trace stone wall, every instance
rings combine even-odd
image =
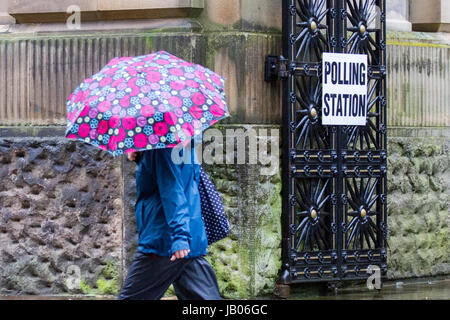
[[[119,31],[115,30],[93,31],[67,34],[63,36],[47,33],[35,35],[30,28],[20,35],[0,34],[0,86],[4,93],[0,93],[0,125],[65,125],[66,117],[65,100],[84,79],[96,73],[115,56],[138,56],[161,50],[168,51],[183,59],[204,65],[224,76],[227,80],[225,89],[232,118],[228,122],[239,123],[278,123],[281,117],[280,106],[280,83],[269,84],[264,82],[264,58],[267,53],[279,53],[281,46],[281,36],[274,34],[227,32],[201,34],[198,22],[187,21],[161,22],[136,26],[142,28],[150,28],[146,31]]]
[[[387,122],[389,127],[450,127],[450,114],[449,110],[450,92],[448,84],[450,80],[450,42],[438,34],[413,32],[398,32],[390,31],[387,35],[387,98],[388,102],[387,115]]]
[[[38,130],[18,128],[2,129],[0,141],[0,244],[0,294],[16,295],[21,294],[90,294],[113,295],[117,293],[136,249],[137,239],[134,214],[136,164],[123,159],[116,159],[86,144],[61,138],[64,129],[55,127]],[[446,129],[408,129],[394,128],[389,131],[388,184],[389,241],[388,258],[388,275],[390,279],[443,275],[450,274],[450,250],[449,233],[450,215],[449,196],[450,132]],[[231,224],[230,237],[211,246],[207,257],[217,274],[221,294],[228,298],[247,298],[271,293],[281,262],[281,198],[280,194],[281,182],[279,168],[269,175],[261,174],[262,163],[250,165],[238,164],[203,165],[223,198],[226,212]],[[235,130],[238,126],[221,126],[225,141],[227,128]],[[279,126],[253,126],[258,130],[267,128],[278,130]]]
[[[450,274],[450,157],[449,149],[450,145],[450,131],[446,129],[438,129],[432,130],[424,128],[422,129],[393,129],[388,146],[388,221],[389,231],[388,270],[390,278],[400,278],[445,275]]]
[[[221,292],[225,297],[246,298],[272,293],[278,271],[281,266],[281,198],[280,194],[281,188],[281,178],[279,172],[272,176],[265,176],[259,174],[260,166],[253,166],[237,165],[236,167],[224,166],[215,170],[208,168],[218,189],[225,201],[226,210],[230,220],[231,228],[231,234],[229,238],[215,244],[210,250],[209,260],[216,271]],[[223,178],[230,176],[230,180]]]
[[[88,293],[111,294],[116,292],[121,281],[119,276],[122,238],[122,190],[121,167],[119,162],[100,150],[64,138],[60,137],[36,138],[0,137],[0,294],[16,295],[21,294],[33,294],[40,295],[74,293]]]

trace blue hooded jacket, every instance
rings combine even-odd
[[[174,252],[184,249],[191,249],[187,258],[205,255],[208,244],[204,225],[201,214],[201,207],[198,186],[200,175],[200,169],[194,149],[182,149],[178,156],[183,156],[183,152],[187,152],[185,158],[191,161],[185,160],[179,164],[174,163],[171,158],[172,148],[144,151],[136,173],[137,200],[135,207],[136,220],[139,238],[138,250],[144,253],[153,253],[159,256],[171,256]]]

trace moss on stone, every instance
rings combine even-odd
[[[119,267],[117,262],[109,261],[105,267],[101,271],[99,279],[97,279],[97,287],[100,294],[110,294],[114,295],[118,294],[120,287],[120,276]]]
[[[450,261],[449,223],[450,219],[448,203],[449,203],[448,166],[449,157],[447,140],[430,137],[393,137],[388,140],[389,151],[388,168],[388,219],[389,233],[388,276],[394,279],[399,278],[431,276],[448,274]]]
[[[167,291],[165,292],[164,297],[168,298],[169,297],[173,297],[177,294],[175,294],[175,290],[173,286],[174,285],[170,285]]]
[[[80,288],[83,294],[88,294],[86,295],[94,294],[96,293],[94,289],[88,284],[87,284],[85,279],[81,279],[80,284]]]
[[[99,276],[95,282],[95,288],[87,283],[86,279],[81,279],[80,284],[80,288],[83,293],[89,295],[118,295],[120,287],[120,283],[119,270],[118,263],[113,261],[109,261],[104,268],[100,271]]]
[[[246,257],[249,253],[241,246],[239,246],[238,241],[229,237],[209,246],[207,259],[215,271],[217,277],[220,293],[225,298],[237,299],[248,298],[249,294],[248,289],[248,266]]]
[[[221,293],[225,298],[244,299],[271,293],[281,264],[281,223],[280,219],[281,211],[281,179],[279,174],[267,177],[259,174],[260,167],[232,166],[215,167],[211,176],[218,190],[222,195],[231,226],[231,236],[216,243],[209,247],[209,253],[207,257],[216,272]],[[235,212],[236,205],[241,209]],[[206,166],[207,173],[209,168]]]
[[[146,45],[149,51],[153,51],[154,45],[154,37],[148,36],[146,38],[145,36]]]
[[[103,295],[114,295],[118,294],[119,290],[119,286],[118,281],[112,280],[108,280],[103,277],[100,277],[97,281],[98,292]]]

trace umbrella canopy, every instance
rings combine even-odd
[[[70,96],[67,101],[67,124],[66,137],[83,141],[109,152],[114,156],[130,152],[160,148],[169,148],[188,141],[218,121],[230,116],[226,103],[224,88],[224,78],[207,68],[183,60],[165,51],[161,51],[147,55],[134,57],[113,58],[100,72],[85,80]]]

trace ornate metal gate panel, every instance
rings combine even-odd
[[[386,217],[386,109],[385,78],[386,74],[385,37],[385,0],[283,0],[283,57],[268,56],[266,64],[266,80],[274,78],[269,74],[281,76],[283,83],[283,266],[281,282],[285,283],[319,281],[330,281],[368,278],[368,266],[378,266],[384,275],[386,271]],[[367,102],[368,114],[366,126],[322,126],[321,121],[321,71],[322,52],[367,54],[369,65],[369,80]]]

